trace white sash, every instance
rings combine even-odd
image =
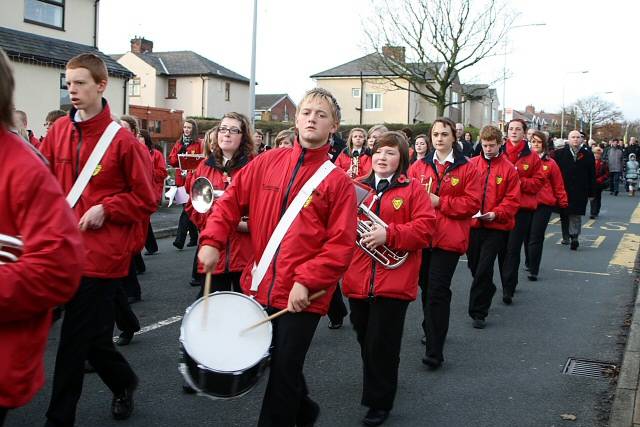
[[[273,232],[257,266],[255,264],[252,273],[252,280],[251,291],[257,291],[261,281],[262,281],[279,245],[296,217],[309,197],[317,187],[328,175],[336,166],[328,159],[303,186],[289,206]]]
[[[87,185],[100,161],[113,140],[116,134],[121,127],[117,122],[112,121],[107,127],[101,136],[99,140],[67,196],[66,199],[71,208],[73,208],[79,199]]]

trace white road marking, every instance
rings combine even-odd
[[[184,317],[181,315],[176,315],[178,316],[173,316],[163,320],[157,322],[147,326],[142,327],[140,331],[137,332],[133,335],[140,335],[172,324],[180,321]],[[119,337],[114,335],[113,339],[114,341]]]
[[[553,269],[556,271],[560,272],[575,273],[586,274],[597,275],[608,276],[611,274],[609,273],[592,272],[586,271],[569,270],[563,269]]]

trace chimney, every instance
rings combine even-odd
[[[130,40],[131,44],[131,52],[140,54],[147,53],[147,52],[151,53],[153,49],[153,42],[148,40],[143,37],[134,36],[134,38]]]
[[[405,47],[397,46],[392,46],[386,45],[388,46],[383,46],[382,51],[383,55],[387,57],[392,58],[401,63],[405,63]]]
[[[535,107],[532,105],[527,105],[525,109],[525,112],[531,114],[535,114]]]

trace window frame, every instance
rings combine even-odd
[[[131,97],[140,97],[141,95],[141,79],[138,77],[134,77],[130,80],[128,90],[128,96]],[[136,95],[134,88],[136,88],[137,86],[138,92]]]
[[[59,107],[61,110],[68,111],[72,108],[72,104],[71,103],[67,85],[66,84],[66,73],[60,73],[59,88]],[[66,91],[66,96],[69,100],[69,104],[62,104],[63,95]]]
[[[352,97],[355,98],[360,98],[361,96],[361,89],[359,88],[352,88]],[[357,95],[355,94],[356,92],[357,90]]]
[[[369,93],[365,93],[365,100],[364,104],[365,108],[365,111],[383,111],[383,93],[377,92],[371,92]],[[371,108],[367,107],[367,99],[370,95],[371,97]],[[379,105],[380,106],[376,107],[376,101],[375,103],[376,98],[379,98]]]
[[[31,0],[41,3],[52,6],[61,8],[62,12],[62,19],[61,26],[59,26],[39,21],[32,19],[26,17],[27,7],[27,1],[24,2],[23,17],[23,22],[44,27],[62,31],[65,31],[66,0]]]
[[[177,79],[175,78],[169,78],[167,82],[167,94],[166,99],[177,99]],[[171,92],[172,82],[173,84],[173,93]]]
[[[224,95],[225,101],[230,102],[231,83],[229,82],[225,82],[224,89]]]

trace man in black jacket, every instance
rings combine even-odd
[[[572,250],[577,250],[579,245],[578,238],[581,228],[581,218],[586,212],[587,201],[593,198],[595,193],[595,159],[591,151],[583,146],[580,131],[574,130],[569,133],[569,144],[563,148],[555,151],[555,159],[562,173],[569,202],[569,206],[561,215],[563,240],[570,240]]]

